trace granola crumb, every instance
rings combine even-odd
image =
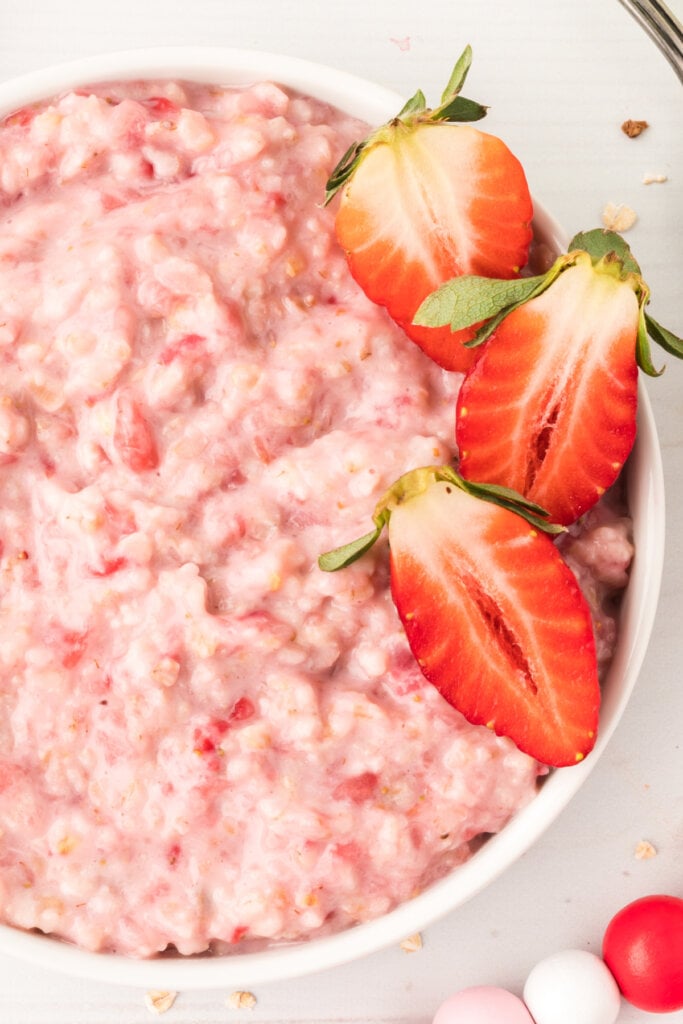
[[[253,993],[246,991],[235,991],[228,997],[227,1004],[231,1009],[253,1009],[257,1003],[257,999]]]
[[[657,855],[657,850],[649,841],[641,840],[635,847],[634,855],[636,859],[641,860],[651,859]]]
[[[637,120],[627,119],[621,126],[621,130],[630,138],[638,137],[643,131],[649,127],[648,121],[642,120]]]
[[[642,183],[648,185],[654,183],[665,183],[668,179],[667,175],[661,174],[645,173],[643,176]]]
[[[149,1011],[158,1015],[164,1013],[171,1008],[177,996],[177,992],[173,991],[155,990],[151,990],[145,993],[145,1003]]]
[[[610,230],[621,232],[626,231],[636,223],[637,219],[637,215],[633,209],[623,204],[616,204],[608,202],[602,212],[602,220],[604,227]]]
[[[421,933],[416,933],[411,936],[403,940],[400,944],[400,948],[407,953],[412,953],[421,950],[423,945]]]

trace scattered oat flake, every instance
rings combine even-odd
[[[227,1005],[233,1009],[253,1009],[258,1001],[252,992],[244,991],[233,991],[227,1001]]]
[[[649,127],[648,121],[642,120],[637,120],[627,119],[621,126],[621,130],[630,138],[634,138],[640,135],[643,131]]]
[[[420,933],[416,933],[400,942],[400,947],[404,952],[411,953],[419,951],[423,945],[422,938]]]
[[[406,38],[401,39],[390,37],[389,41],[393,43],[398,47],[401,52],[406,52],[410,50],[411,40],[409,36],[404,37]]]
[[[657,855],[657,850],[649,841],[641,840],[636,846],[634,853],[636,859],[641,860],[651,859]]]
[[[178,992],[173,991],[155,990],[151,990],[145,993],[145,1003],[150,1012],[157,1014],[162,1014],[169,1010],[175,1001]]]
[[[610,230],[621,232],[626,231],[634,225],[637,219],[637,215],[634,210],[623,204],[608,203],[603,210],[602,215],[602,220],[604,227]]]
[[[668,180],[667,176],[663,174],[657,174],[647,173],[643,175],[642,183],[648,185],[654,183],[663,183]]]

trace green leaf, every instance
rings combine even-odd
[[[354,174],[365,149],[387,139],[391,130],[395,129],[398,122],[403,121],[409,126],[413,126],[417,123],[431,121],[452,121],[469,122],[479,120],[486,115],[487,108],[470,100],[457,96],[464,83],[472,61],[472,50],[468,45],[456,63],[446,88],[443,93],[440,107],[433,111],[428,108],[424,93],[420,89],[406,102],[398,114],[384,125],[370,133],[366,139],[353,143],[342,157],[332,172],[326,184],[323,206],[327,206],[337,193]]]
[[[641,305],[639,313],[638,331],[636,341],[636,360],[637,364],[648,376],[655,377],[660,376],[664,369],[657,370],[652,362],[651,353],[645,316],[643,307]]]
[[[683,340],[661,325],[646,313],[644,317],[648,333],[652,339],[669,353],[678,358],[683,358]]]
[[[594,264],[612,253],[620,260],[626,272],[641,274],[640,268],[631,251],[629,246],[620,235],[615,232],[604,229],[594,229],[589,231],[578,233],[570,242],[568,251],[579,250],[588,252]]]
[[[472,62],[472,50],[470,45],[468,44],[454,66],[453,70],[441,98],[441,104],[445,104],[460,92],[464,84]]]
[[[376,527],[373,531],[355,540],[323,554],[318,557],[318,566],[325,571],[336,571],[349,565],[358,559],[372,547],[380,535],[382,527]]]
[[[397,115],[398,119],[406,117],[409,115],[421,113],[425,111],[427,106],[426,99],[422,90],[418,90],[413,97],[408,100]]]
[[[434,110],[429,120],[433,122],[443,121],[454,122],[471,122],[480,120],[486,116],[488,108],[476,102],[463,97],[458,96]]]
[[[475,497],[496,504],[522,517],[533,527],[551,535],[556,535],[567,531],[565,527],[549,521],[549,513],[542,507],[530,501],[518,492],[512,489],[498,485],[472,482],[461,477],[460,487]]]
[[[480,326],[476,332],[473,338],[463,343],[463,347],[473,349],[481,346],[495,331],[512,310],[523,303],[519,302],[516,306],[506,307],[495,316]]]
[[[375,529],[364,536],[323,554],[318,559],[318,566],[325,571],[336,571],[353,563],[365,554],[376,542],[390,517],[390,511],[386,507],[376,511],[373,520],[375,524]]]
[[[345,183],[351,176],[357,165],[361,154],[366,145],[366,140],[352,143],[335,167],[326,184],[326,190],[323,205],[327,205]]]
[[[502,280],[470,275],[465,275],[448,281],[425,299],[416,312],[413,322],[417,326],[438,327],[449,325],[455,331],[488,320],[511,306],[527,300],[543,282],[547,275],[509,280]]]

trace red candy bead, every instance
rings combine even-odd
[[[614,976],[625,999],[637,1008],[651,1012],[662,1013],[683,1009],[683,899],[664,895],[654,895],[641,898],[626,906],[613,917],[606,930],[603,940],[603,959]]]

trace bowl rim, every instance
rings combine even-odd
[[[191,990],[250,985],[291,979],[341,965],[390,946],[435,922],[480,892],[531,847],[559,815],[590,774],[616,728],[631,695],[646,652],[656,612],[663,568],[665,511],[662,460],[651,404],[641,379],[639,386],[637,439],[626,470],[636,552],[622,608],[619,642],[605,682],[598,741],[590,756],[579,765],[553,771],[532,801],[518,812],[499,834],[490,838],[472,858],[410,900],[381,917],[333,935],[257,952],[195,957],[171,956],[139,961],[116,954],[91,952],[50,936],[0,924],[0,952],[74,977],[153,988]],[[87,57],[25,73],[0,84],[0,117],[73,87],[109,81],[151,78],[176,78],[236,87],[269,80],[322,100],[368,123],[381,123],[394,115],[404,102],[397,93],[358,76],[311,61],[264,51],[221,47],[175,46],[126,50]],[[534,201],[534,224],[559,249],[565,249],[568,237],[540,202]]]

